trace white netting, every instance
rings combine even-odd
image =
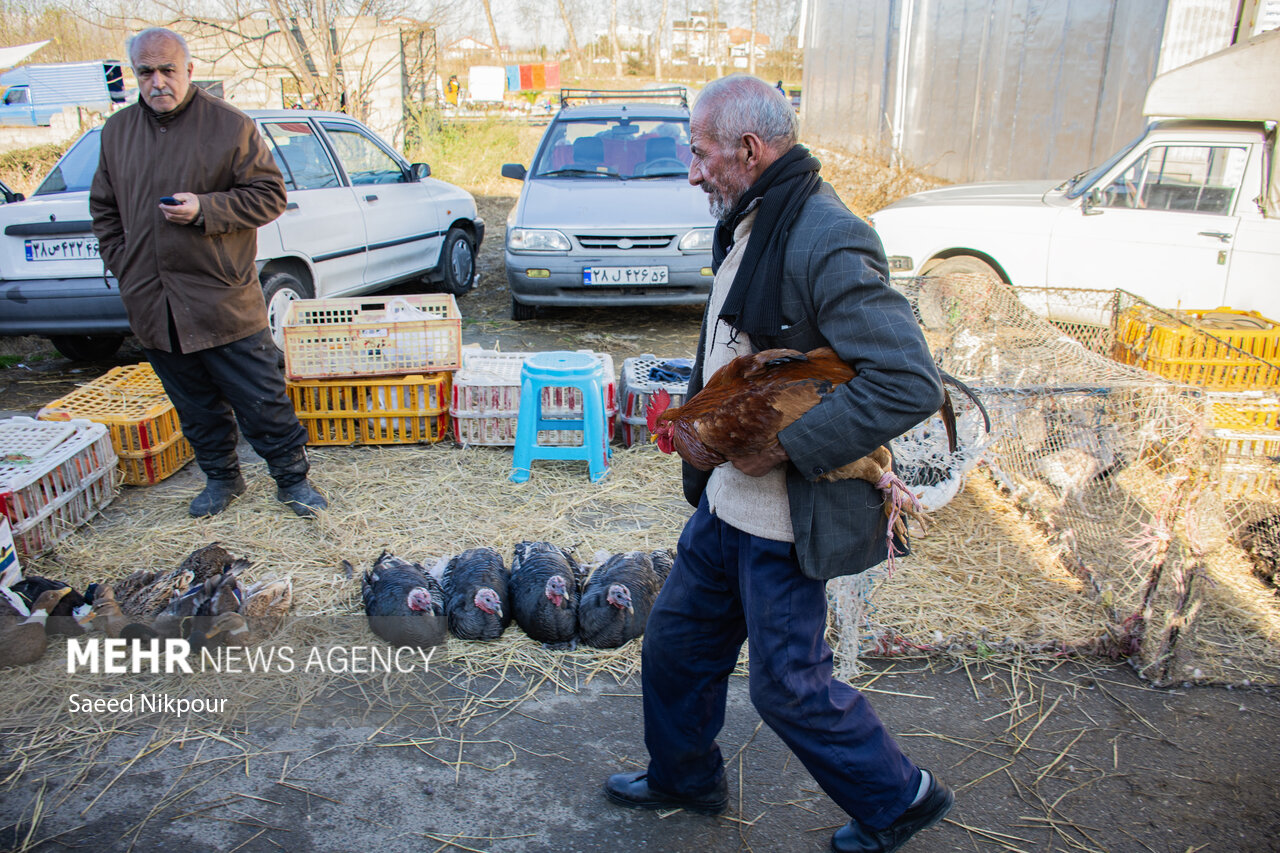
[[[1280,403],[1273,399],[1280,388],[1279,334],[1258,323],[1251,332],[1221,330],[1222,325],[1250,326],[1249,317],[1232,324],[1228,311],[1168,314],[1122,291],[1016,290],[982,277],[952,276],[902,281],[941,368],[972,386],[990,414],[993,429],[987,446],[974,405],[961,413],[968,435],[956,459],[921,461],[902,438],[893,445],[906,480],[916,486],[935,479],[957,488],[960,477],[937,477],[938,468],[964,472],[981,453],[996,483],[1022,514],[1021,529],[1008,530],[1009,539],[1047,537],[1097,609],[1092,632],[1050,624],[1042,631],[1008,631],[996,617],[979,609],[959,631],[954,612],[935,617],[948,631],[916,621],[904,621],[873,594],[886,585],[880,572],[831,583],[842,662],[850,667],[860,652],[982,645],[990,632],[1000,630],[1005,644],[1095,651],[1129,657],[1144,676],[1160,684],[1186,680],[1226,682],[1280,681],[1280,599],[1263,578],[1274,573],[1280,546]],[[1029,310],[1028,304],[1075,321],[1054,325]],[[1033,594],[1010,597],[1016,607],[1036,607]],[[1000,572],[978,565],[965,583]],[[904,562],[903,573],[921,570],[919,555]],[[930,510],[946,505],[951,496],[941,494]]]

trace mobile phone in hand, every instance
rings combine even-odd
[[[159,201],[160,204],[168,206],[179,206],[183,203],[174,197],[170,196],[164,196]]]

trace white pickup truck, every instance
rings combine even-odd
[[[1123,288],[1165,309],[1211,309],[1222,306],[1255,311],[1280,321],[1280,170],[1277,166],[1277,121],[1280,109],[1280,31],[1273,31],[1157,77],[1148,90],[1143,114],[1153,119],[1139,137],[1099,166],[1061,182],[1007,182],[950,186],[909,196],[873,214],[871,221],[883,241],[894,275],[936,275],[959,272],[995,275],[1019,288]],[[1082,317],[1055,316],[1053,300],[1030,306],[1055,319],[1078,320]]]

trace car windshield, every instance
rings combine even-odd
[[[96,129],[87,133],[64,154],[33,194],[37,196],[89,190],[98,164],[100,148],[100,133]]]
[[[1081,195],[1104,175],[1108,172],[1125,156],[1133,149],[1146,134],[1146,129],[1099,166],[1078,174],[1056,188],[1065,190],[1066,198],[1075,198]]]
[[[619,117],[605,118],[557,120],[549,129],[533,171],[533,177],[557,178],[686,179],[691,158],[689,150],[689,128],[687,118],[658,119]]]

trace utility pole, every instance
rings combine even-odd
[[[719,0],[713,0],[712,19],[710,23],[709,32],[711,39],[711,51],[714,58],[715,73],[717,78],[724,76],[723,73],[723,61],[721,53],[719,25]]]
[[[615,77],[622,78],[622,58],[620,44],[618,39],[617,28],[618,0],[612,0],[611,8],[610,27],[610,41],[614,59],[615,69]]]
[[[756,73],[756,40],[757,22],[758,0],[751,0],[750,33],[748,71],[753,77]]]

